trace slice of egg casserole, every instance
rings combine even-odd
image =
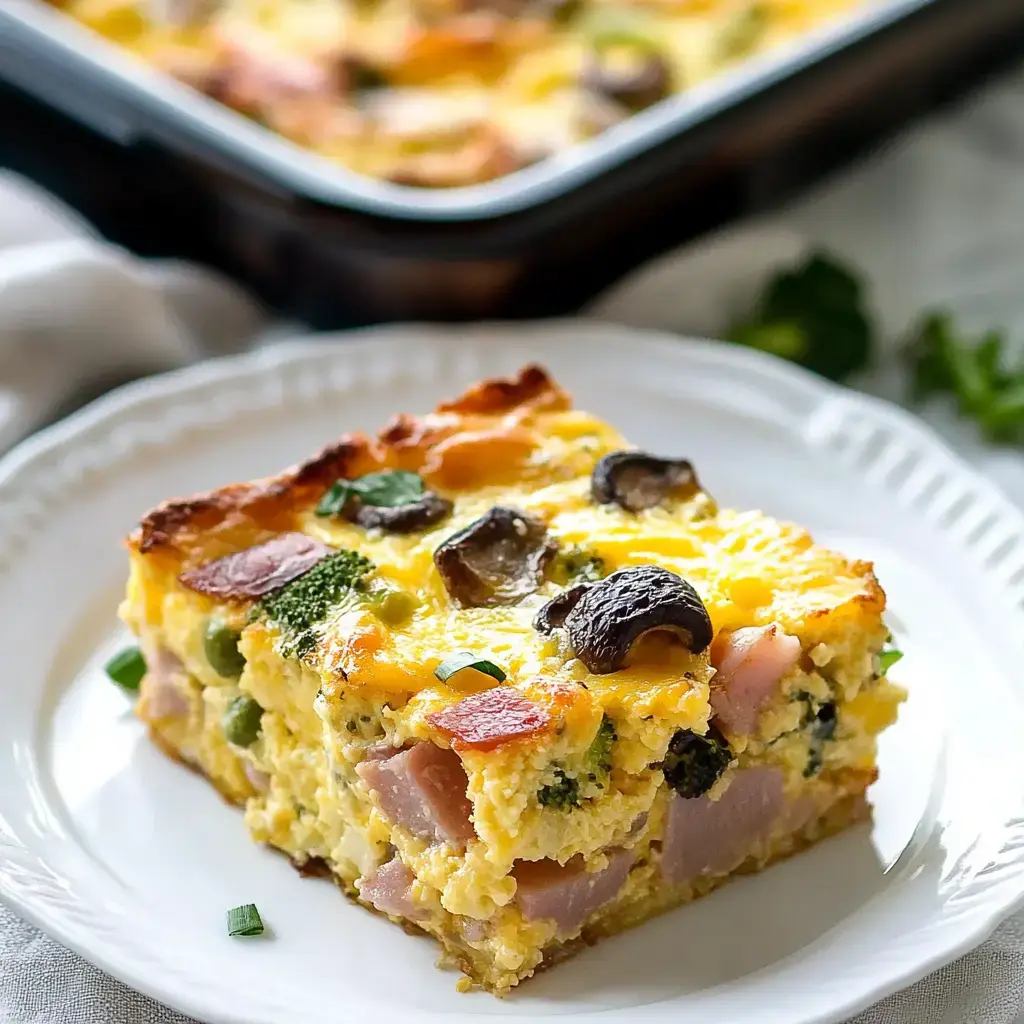
[[[637,452],[606,424],[582,411],[536,366],[511,379],[488,381],[424,417],[399,416],[376,438],[351,434],[280,476],[167,503],[150,512],[129,539],[132,569],[121,616],[138,635],[148,664],[137,707],[160,747],[197,769],[244,811],[252,838],[280,849],[303,869],[329,871],[356,901],[434,936],[472,981],[499,993],[581,947],[706,893],[736,873],[754,871],[868,815],[865,791],[876,777],[876,736],[894,720],[905,692],[887,679],[885,596],[869,566],[818,547],[804,530],[759,514],[718,509],[687,461]]]

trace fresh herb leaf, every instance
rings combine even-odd
[[[881,675],[885,675],[889,669],[901,660],[904,656],[903,652],[893,648],[882,651],[879,655],[879,671]]]
[[[729,340],[785,358],[833,380],[840,381],[870,364],[875,342],[874,329],[865,306],[862,286],[855,273],[830,255],[819,252],[813,254],[800,266],[779,273],[769,282],[751,314],[728,331]]]
[[[613,746],[618,737],[613,721],[607,715],[603,715],[597,733],[588,750],[587,755],[588,760],[600,771],[606,774],[611,770],[612,763],[611,754]]]
[[[253,903],[233,908],[227,912],[227,922],[228,934],[233,937],[242,936],[255,936],[264,934],[265,928],[257,907]]]
[[[555,767],[555,782],[540,789],[537,794],[538,800],[542,806],[565,810],[580,806],[579,793],[579,784],[576,779],[566,775],[561,768]]]
[[[355,495],[366,505],[381,507],[398,507],[416,502],[423,495],[425,488],[424,482],[418,474],[402,470],[392,470],[367,474],[354,480],[338,480],[326,491],[314,513],[321,517],[341,514],[350,499]]]
[[[1012,371],[1007,365],[1005,335],[991,330],[976,345],[959,332],[950,316],[942,313],[932,313],[925,316],[912,334],[905,354],[912,372],[911,398],[918,403],[938,393],[954,396],[960,416],[976,421],[986,439],[998,443],[1024,443],[1024,366]]]
[[[308,654],[314,649],[317,639],[315,627],[327,617],[331,609],[343,599],[357,590],[364,576],[375,567],[369,559],[353,551],[341,550],[326,557],[301,576],[263,598],[254,608],[253,618],[266,618],[280,628],[284,638],[283,653],[300,657]]]
[[[503,682],[506,678],[506,674],[499,666],[468,651],[463,651],[455,654],[446,659],[434,669],[434,674],[441,682],[445,682],[455,674],[467,668],[472,668],[493,678],[499,682]]]
[[[137,692],[147,669],[145,659],[140,649],[133,646],[121,651],[106,663],[105,670],[110,679],[123,689],[129,692]]]

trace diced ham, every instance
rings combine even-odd
[[[423,915],[423,910],[414,902],[411,892],[414,876],[407,866],[397,857],[377,868],[371,875],[361,878],[358,886],[361,899],[369,903],[383,913],[402,918],[415,919]]]
[[[140,713],[148,721],[184,717],[189,713],[189,702],[181,688],[184,669],[183,663],[173,653],[161,647],[152,652],[147,652],[147,671],[140,687]]]
[[[590,915],[615,897],[625,881],[633,860],[632,850],[617,849],[608,852],[609,864],[597,872],[587,872],[583,856],[577,855],[562,866],[555,860],[518,861],[513,871],[517,884],[516,902],[526,920],[554,919],[560,936],[575,934]]]
[[[545,708],[528,699],[513,688],[508,686],[494,688],[471,695],[441,711],[427,716],[433,725],[452,739],[455,746],[483,750],[490,750],[508,741],[537,733],[551,727],[551,717]]]
[[[228,600],[239,600],[260,598],[301,576],[333,551],[330,547],[301,533],[285,533],[263,544],[254,546],[186,571],[178,578],[184,586],[201,593]]]
[[[783,772],[776,767],[758,767],[738,770],[721,798],[714,802],[707,796],[687,799],[675,794],[670,800],[662,852],[661,873],[666,882],[675,883],[691,879],[704,872],[718,873],[727,872],[739,864],[750,851],[756,841],[767,836],[783,810]]]
[[[256,790],[261,793],[268,793],[270,785],[270,775],[257,769],[250,763],[246,762],[243,769],[246,776],[249,781]]]
[[[783,632],[779,626],[773,624],[768,626],[742,628],[730,633],[719,633],[712,645],[710,657],[717,674],[712,678],[710,702],[716,723],[735,735],[747,735],[753,732],[760,712],[776,692],[783,677],[798,661],[801,651],[800,639]]]
[[[470,818],[472,805],[467,796],[468,779],[459,757],[453,750],[441,748],[429,742],[422,742],[384,760],[365,760],[356,766],[356,771],[373,792],[380,811],[392,822],[419,836],[460,845],[475,835]]]

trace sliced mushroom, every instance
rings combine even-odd
[[[468,526],[452,535],[435,551],[434,560],[450,597],[460,606],[489,607],[513,604],[537,590],[541,582],[545,566],[558,550],[543,523],[512,508],[497,506]]]
[[[665,59],[658,53],[643,53],[635,66],[627,69],[620,69],[610,65],[601,51],[595,51],[589,55],[583,69],[581,79],[584,86],[595,93],[617,102],[633,111],[643,109],[666,97],[671,90],[671,75]]]
[[[713,633],[710,617],[698,594],[688,582],[676,574],[657,566],[643,565],[625,568],[588,587],[565,618],[564,624],[576,656],[593,674],[608,674],[626,666],[632,647],[642,636],[653,631],[675,633],[693,654],[700,653],[711,644]]]
[[[658,505],[672,494],[684,500],[699,492],[700,488],[692,464],[685,459],[664,459],[639,451],[624,450],[608,454],[599,460],[592,473],[592,497],[598,504],[616,504],[628,511],[635,513]]]
[[[534,620],[533,627],[542,633],[549,634],[555,629],[564,626],[566,618],[582,597],[591,584],[587,583],[579,583],[568,588],[546,603],[539,611]]]
[[[408,533],[415,532],[436,524],[449,516],[453,508],[452,502],[431,491],[425,491],[418,500],[399,506],[380,506],[364,504],[357,496],[353,496],[346,504],[344,515],[353,522],[367,529],[379,529],[393,533]]]

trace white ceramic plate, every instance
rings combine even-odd
[[[533,1021],[556,1015],[601,1022],[700,1021],[796,1024],[837,1021],[978,944],[1024,894],[1024,745],[1008,738],[1024,736],[1024,519],[994,489],[948,453],[908,415],[752,353],[579,321],[567,324],[455,330],[396,328],[209,364],[124,389],[21,447],[0,466],[0,856],[0,896],[21,914],[132,986],[203,1020],[257,1024],[327,1024],[334,1021]],[[454,992],[455,975],[434,969],[435,947],[347,903],[328,882],[300,879],[283,858],[249,843],[239,813],[223,804],[206,783],[159,755],[98,667],[120,641],[114,616],[127,562],[119,541],[142,512],[162,498],[276,471],[347,428],[374,428],[398,410],[424,410],[478,378],[514,370],[528,360],[542,360],[575,394],[579,404],[616,421],[638,445],[693,457],[705,485],[722,502],[800,521],[850,555],[872,559],[890,596],[892,626],[907,656],[895,672],[912,692],[898,725],[884,735],[874,822],[591,951],[521,987],[509,1000]],[[224,934],[224,909],[249,900],[260,905],[273,934],[256,941],[231,940]]]

